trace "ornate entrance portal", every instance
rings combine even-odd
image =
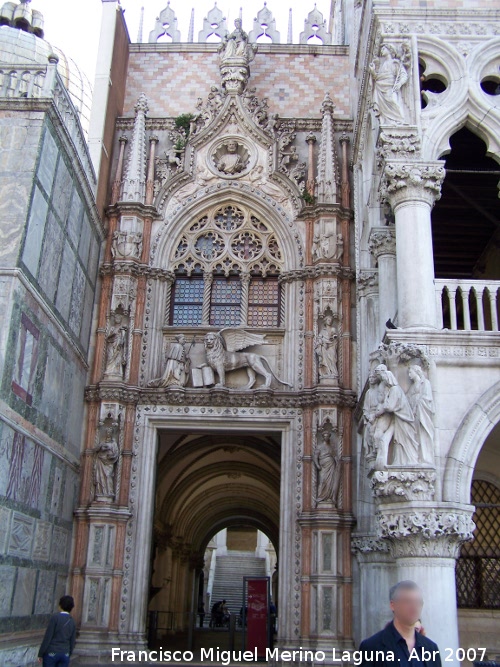
[[[212,536],[224,528],[246,525],[264,531],[278,548],[279,541],[281,444],[281,433],[209,431],[188,434],[173,430],[159,431],[159,443],[153,541],[150,609],[162,615],[164,626],[170,634],[186,631],[188,622],[193,625],[203,601],[208,623],[215,598],[206,596],[199,589],[200,575],[208,583],[210,572],[204,559],[207,544]],[[232,590],[232,604],[229,609],[232,615],[238,614],[242,603],[242,580],[237,582],[237,596]],[[235,548],[231,543],[226,548]]]

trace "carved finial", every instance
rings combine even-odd
[[[191,13],[189,29],[188,34],[188,43],[193,43],[194,39],[194,8],[192,8]]]
[[[140,14],[139,28],[138,29],[137,43],[142,43],[143,39],[143,34],[144,14],[144,7],[141,7]]]
[[[304,30],[300,35],[300,44],[307,44],[311,38],[318,38],[325,44],[331,44],[332,36],[327,30],[325,21],[321,12],[317,9],[315,4],[313,10],[308,15],[304,23]]]
[[[326,92],[321,108],[323,116],[321,134],[321,140],[318,159],[318,167],[317,188],[318,202],[329,203],[337,203],[338,168],[334,136],[333,115],[335,106],[328,92]]]
[[[287,43],[291,44],[293,41],[292,17],[292,8],[290,8],[289,11],[288,32],[287,39]]]
[[[129,153],[128,161],[123,186],[123,200],[144,203],[146,174],[146,144],[145,117],[148,111],[148,105],[146,95],[142,92],[135,106],[135,110],[136,114]]]

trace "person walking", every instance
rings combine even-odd
[[[67,595],[60,597],[59,604],[59,612],[52,615],[50,619],[41,645],[38,654],[38,662],[43,663],[43,667],[67,667],[70,661],[70,657],[74,649],[76,637],[76,626],[74,620],[71,616],[71,612],[74,607],[74,602],[73,597]]]

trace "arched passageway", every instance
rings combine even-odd
[[[250,433],[212,432],[192,434],[171,430],[159,431],[149,606],[150,612],[158,612],[160,619],[158,636],[177,636],[186,643],[189,630],[199,623],[200,602],[208,615],[211,602],[207,594],[211,564],[207,556],[214,544],[214,538],[222,532],[259,531],[258,535],[265,535],[279,559],[280,478],[281,440],[280,433]],[[275,579],[274,588],[277,596]]]

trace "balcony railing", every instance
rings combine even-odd
[[[452,330],[481,331],[499,331],[500,289],[500,281],[491,281],[456,279],[435,279],[438,314],[440,318],[440,327]]]

